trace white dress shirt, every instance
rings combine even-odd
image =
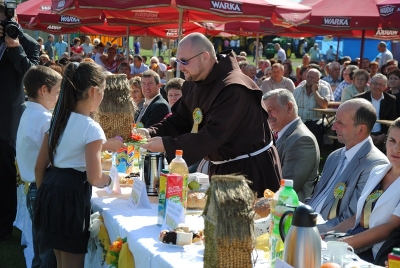
[[[35,178],[34,169],[36,161],[44,136],[45,132],[47,132],[49,128],[52,115],[45,107],[38,103],[30,101],[25,102],[26,108],[22,115],[17,133],[16,148],[16,156],[22,180],[26,182],[35,182]]]
[[[381,101],[382,100],[384,99],[384,95],[383,92],[379,100],[375,100],[371,95],[372,104],[375,109],[377,117],[377,121],[378,120],[380,119],[379,115],[380,111],[380,107]],[[379,123],[375,123],[371,132],[381,132],[381,124]]]
[[[280,137],[284,135],[285,131],[299,118],[297,116],[295,119],[286,125],[281,129],[282,130],[278,132],[278,139],[277,137],[276,141],[279,140]]]

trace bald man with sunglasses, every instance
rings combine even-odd
[[[183,96],[173,107],[173,115],[148,129],[152,139],[142,147],[154,152],[167,152],[168,161],[174,157],[176,148],[184,151],[183,157],[189,166],[203,159],[210,160],[209,175],[242,174],[252,182],[249,186],[261,196],[264,190],[268,188],[274,191],[278,190],[281,172],[279,157],[273,143],[271,132],[267,121],[268,115],[261,107],[262,92],[252,79],[242,73],[231,50],[224,51],[216,56],[212,43],[203,35],[198,33],[188,35],[179,43],[177,55],[178,68],[184,73],[185,79],[182,90]]]

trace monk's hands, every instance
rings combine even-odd
[[[142,148],[146,149],[152,152],[164,152],[165,150],[162,139],[161,137],[155,137],[153,138],[148,139],[147,143],[141,145],[141,149]]]

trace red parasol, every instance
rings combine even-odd
[[[400,0],[381,0],[377,5],[381,20],[384,27],[392,28],[396,28],[399,29],[400,27]]]
[[[172,24],[167,24],[152,26],[148,26],[144,25],[140,26],[129,26],[129,32],[135,35],[150,36],[168,38],[177,38],[178,34],[178,23]],[[101,26],[83,26],[79,28],[80,32],[88,34],[104,35],[111,36],[123,36],[126,32],[126,26],[112,26],[105,24]],[[196,23],[191,23],[183,23],[182,28],[183,34],[187,34],[195,32],[205,33],[206,29],[200,25]]]
[[[288,0],[247,0],[243,1],[211,0],[204,1],[182,0],[150,0],[146,1],[132,0],[110,0],[100,2],[96,0],[52,0],[52,9],[54,12],[66,14],[82,18],[92,17],[99,18],[103,11],[112,24],[111,19],[125,18],[130,19],[140,19],[153,22],[178,21],[179,10],[183,10],[183,21],[198,22],[224,22],[245,20],[257,20],[271,18],[274,12],[277,20],[296,25],[306,20],[312,9]]]
[[[62,15],[51,13],[51,0],[30,0],[17,5],[16,13],[18,14],[18,22],[25,28],[32,28],[36,29],[35,26],[38,23],[43,23],[43,25],[36,30],[43,30],[47,32],[58,33],[76,32],[77,30],[74,31],[64,30],[68,27],[74,27],[82,25],[82,24],[87,25],[102,24],[105,19],[97,18],[81,19],[74,17],[66,15]],[[50,24],[52,27],[47,28]]]
[[[380,23],[380,17],[376,7],[377,0],[350,1],[348,0],[304,0],[301,4],[309,6],[312,8],[310,22],[303,26],[307,26],[331,30],[333,31],[352,30],[376,30]],[[339,14],[341,15],[334,15]]]
[[[226,23],[223,28],[224,32],[230,33],[241,36],[254,36],[257,34],[265,34],[286,36],[293,37],[303,37],[314,36],[314,34],[306,32],[301,32],[294,27],[286,28],[287,27],[278,26],[274,25],[270,20],[267,20],[262,22],[248,21],[234,22]]]

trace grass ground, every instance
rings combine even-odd
[[[0,268],[26,268],[25,260],[23,252],[24,247],[21,244],[21,231],[14,227],[13,234],[11,239],[7,241],[0,241]],[[332,151],[330,147],[321,148],[321,159],[320,170],[322,170],[323,165],[328,154]],[[146,50],[142,49],[141,54],[148,57],[148,63],[152,55],[152,50]],[[291,59],[294,67],[301,64],[301,59],[295,59],[294,56]],[[252,64],[253,57],[248,55],[248,61]],[[168,60],[165,56],[167,64],[169,62],[169,58]]]
[[[14,227],[12,236],[10,240],[4,241],[0,241],[0,268],[26,268],[26,264],[23,252],[24,246],[21,246],[21,231]]]

